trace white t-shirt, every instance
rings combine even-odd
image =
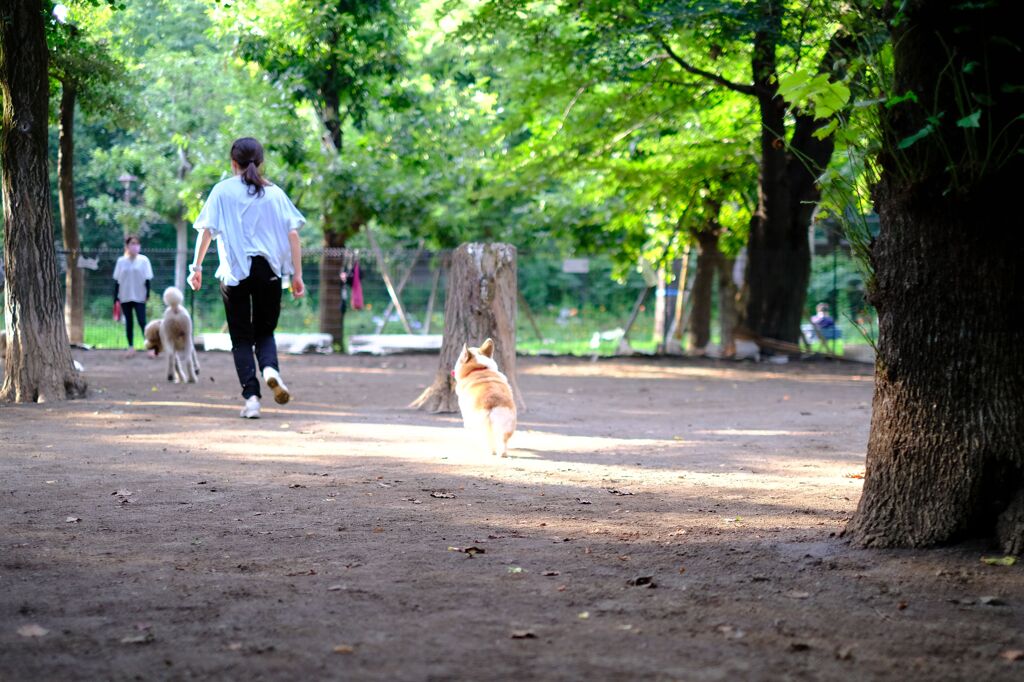
[[[144,303],[146,299],[146,291],[145,282],[154,278],[150,260],[144,255],[138,254],[133,259],[126,255],[118,258],[115,265],[113,277],[118,283],[118,297],[121,302],[133,302]]]
[[[216,240],[220,264],[215,274],[225,285],[234,286],[249,276],[252,256],[263,256],[277,276],[294,274],[288,237],[290,231],[299,229],[306,221],[284,192],[274,184],[266,186],[262,197],[249,193],[250,187],[237,175],[220,182],[214,186],[194,225],[196,230],[209,229]]]

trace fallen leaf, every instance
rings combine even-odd
[[[300,576],[315,575],[318,573],[314,569],[310,569],[306,571],[301,571],[286,573],[285,575],[289,577]]]
[[[1017,560],[1016,556],[1009,555],[1001,557],[981,557],[981,562],[988,565],[1011,566],[1015,564]]]
[[[532,631],[528,630],[513,630],[510,634],[511,639],[534,639],[538,637]]]
[[[388,488],[392,487],[391,484],[381,481],[377,483],[378,486],[384,488]]]
[[[995,596],[983,596],[978,599],[978,603],[983,605],[996,606],[1001,606],[1006,605],[1006,602],[1000,598]]]
[[[1008,661],[1012,662],[1024,660],[1024,650],[1014,649],[1003,651],[1000,655],[1000,657]]]
[[[845,646],[838,649],[836,653],[836,658],[839,660],[852,660],[853,656],[853,648],[850,646]]]
[[[435,491],[430,493],[430,497],[444,499],[451,499],[457,497],[453,494],[448,492],[440,491]]]
[[[808,592],[800,591],[789,591],[784,594],[784,596],[794,599],[807,599],[812,595]]]
[[[337,591],[345,589],[343,585],[339,584],[334,584],[336,585],[332,585],[327,588],[328,591]]]
[[[156,640],[152,632],[145,632],[140,634],[127,636],[121,639],[119,643],[126,644],[149,644]]]
[[[607,491],[613,495],[624,496],[634,495],[634,493],[629,491],[621,490],[612,488]]]
[[[547,577],[553,576],[557,576],[561,575],[559,571],[549,570],[550,571],[545,571],[540,575]]]
[[[240,651],[244,645],[240,642],[230,642],[228,645],[228,649],[234,651]]]
[[[578,614],[578,619],[585,620],[590,618],[590,614],[587,610]]]
[[[298,488],[306,488],[306,486],[302,484],[297,483],[293,483],[288,486],[288,487],[293,489]]]
[[[638,576],[640,577],[633,578],[627,581],[627,584],[631,586],[654,588],[657,586],[652,576]]]
[[[852,479],[864,479],[866,473],[862,472],[853,472],[855,473],[846,474],[845,477]]]
[[[76,523],[81,522],[82,519],[78,517],[72,516],[68,516],[65,520],[66,523]]]
[[[577,497],[575,499],[577,503],[581,504],[586,505],[592,504],[591,500],[583,498]]]
[[[806,643],[800,642],[793,642],[789,644],[788,650],[792,652],[802,652],[810,650],[810,645]]]
[[[516,566],[511,566],[507,569],[509,574],[519,574],[524,572],[524,569],[520,567]]]
[[[448,550],[467,554],[471,556],[485,553],[485,549],[479,547],[473,546],[462,548],[453,546],[449,546]]]
[[[18,634],[23,637],[42,637],[48,634],[49,630],[40,626],[37,624],[23,625],[16,630]]]
[[[679,574],[683,574],[686,572],[686,568],[683,566],[681,566],[678,571]]]
[[[346,655],[355,653],[354,647],[350,645],[337,645],[332,649],[333,653]]]

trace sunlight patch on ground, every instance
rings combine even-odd
[[[460,427],[372,423],[342,424],[320,422],[293,428],[282,422],[277,429],[256,431],[244,428],[218,429],[217,438],[192,449],[214,459],[231,461],[307,463],[342,465],[349,456],[382,458],[438,470],[456,468],[471,476],[483,476],[512,483],[535,483],[541,475],[546,484],[593,485],[603,481],[622,481],[623,485],[665,487],[699,486],[730,490],[767,490],[791,488],[795,485],[815,485],[845,477],[856,463],[785,457],[781,455],[751,457],[740,453],[719,458],[682,454],[684,448],[694,453],[693,442],[566,435],[537,430],[521,431],[514,436],[508,458],[498,458],[482,450],[481,443]],[[154,447],[166,445],[167,434],[140,434],[130,437],[133,448],[145,443]],[[107,439],[123,447],[124,443],[120,435]],[[273,438],[260,438],[262,433],[273,433]]]
[[[768,429],[731,429],[696,430],[695,433],[706,435],[729,436],[753,436],[757,437],[768,436],[788,436],[792,437],[805,436],[833,436],[833,433],[821,431],[803,431]]]
[[[644,379],[674,379],[681,378],[722,380],[748,383],[769,380],[781,380],[799,382],[820,382],[833,384],[870,382],[874,378],[869,375],[849,375],[786,373],[741,369],[682,366],[657,366],[602,362],[586,364],[547,365],[531,367],[521,367],[518,371],[519,375],[557,377]]]

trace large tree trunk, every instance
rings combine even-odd
[[[696,232],[698,247],[696,272],[691,296],[693,301],[690,322],[690,353],[704,355],[711,336],[712,297],[715,274],[718,268],[719,252],[718,244],[720,228],[716,220],[709,223],[706,228]]]
[[[443,340],[438,370],[432,383],[410,406],[433,412],[455,412],[459,409],[451,373],[463,345],[478,346],[487,338],[493,338],[496,348],[494,356],[500,370],[507,376],[518,405],[523,409],[524,403],[516,380],[517,258],[515,246],[499,243],[487,244],[472,243],[460,245],[452,254],[446,301]]]
[[[5,306],[7,345],[4,380],[0,400],[23,402],[60,400],[85,394],[85,382],[73,367],[57,278],[47,154],[49,85],[43,8],[38,0],[7,0],[0,8],[0,89],[3,101],[3,114],[0,129],[0,169],[4,212]]]
[[[760,149],[761,157],[758,192],[758,207],[753,218],[748,246],[746,325],[759,337],[798,343],[810,273],[809,229],[811,215],[821,195],[816,181],[827,165],[834,149],[834,135],[819,140],[812,134],[828,122],[803,114],[794,115],[792,139],[786,144],[786,104],[778,94],[776,48],[780,35],[783,9],[776,2],[762,2],[764,25],[755,35],[752,68],[759,106],[761,127]],[[819,69],[834,78],[842,75],[842,59],[855,43],[853,37],[840,30],[831,39]]]
[[[80,240],[77,222],[74,186],[74,125],[76,90],[72,83],[66,81],[62,86],[59,121],[58,178],[59,204],[66,265],[64,315],[70,342],[74,344],[84,344],[84,275],[77,262],[80,256]]]
[[[880,111],[883,125],[882,179],[874,194],[882,228],[872,251],[875,280],[870,297],[880,315],[875,391],[864,490],[856,513],[846,530],[859,545],[880,547],[933,545],[971,537],[998,537],[1006,553],[1024,553],[1024,364],[1019,356],[1024,345],[1024,267],[1024,235],[1011,201],[1024,174],[1024,157],[1017,151],[1023,124],[1015,119],[1024,108],[1020,91],[1003,90],[1004,84],[1018,83],[1024,64],[1013,40],[1017,23],[1011,1],[978,7],[925,0],[906,2],[904,19],[893,32],[895,92],[917,92],[922,104],[907,103]],[[968,105],[982,112],[978,129],[958,127],[955,121],[970,113],[956,109],[962,92],[978,93]],[[925,127],[935,107],[945,112],[936,131],[901,151],[897,143]],[[1000,147],[993,138],[1002,129],[1010,144]]]

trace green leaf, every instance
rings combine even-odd
[[[1011,566],[1015,564],[1017,560],[1015,556],[1009,555],[1001,557],[981,557],[981,562],[988,565],[999,566]]]
[[[826,125],[819,128],[812,133],[815,138],[819,140],[824,140],[834,132],[838,126],[838,119],[831,119]]]
[[[980,128],[980,121],[981,111],[977,110],[968,116],[962,118],[956,122],[956,126],[963,128]]]
[[[916,95],[913,91],[908,91],[904,94],[890,97],[886,100],[885,107],[887,108],[891,108],[901,103],[909,101],[915,103],[919,101]]]
[[[934,128],[930,123],[912,135],[909,136],[900,141],[897,146],[898,149],[905,149],[934,132]]]

